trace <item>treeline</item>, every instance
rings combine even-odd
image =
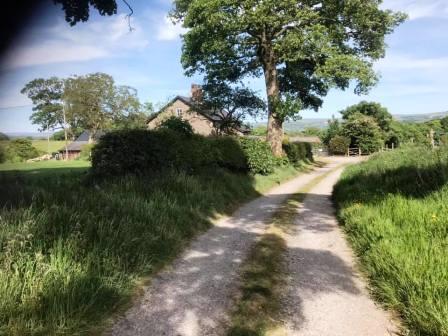
[[[392,147],[396,148],[403,144],[412,143],[419,145],[436,145],[448,142],[448,117],[423,123],[416,123],[400,122],[394,119],[387,109],[378,103],[361,101],[361,103],[351,106],[340,112],[342,116],[342,122],[333,117],[328,123],[328,128],[323,131],[319,134],[323,142],[332,154],[345,154],[349,147],[361,148],[362,153],[368,154],[376,152],[385,147],[391,148]]]
[[[20,91],[33,101],[33,112],[30,118],[31,122],[39,127],[39,131],[53,131],[59,129],[63,131],[57,133],[58,139],[73,139],[83,131],[87,130],[92,138],[101,130],[127,128],[143,128],[149,114],[153,112],[153,107],[151,103],[140,104],[137,94],[137,90],[129,86],[117,85],[112,76],[104,73],[93,73],[82,76],[72,76],[68,78],[53,77],[46,79],[40,78],[32,80]]]

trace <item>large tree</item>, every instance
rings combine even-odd
[[[52,77],[48,79],[38,78],[33,80],[26,84],[21,93],[26,95],[33,102],[33,112],[30,118],[32,123],[38,125],[40,131],[47,131],[65,127],[64,126],[63,111],[63,105],[62,100],[64,89],[64,81],[56,77]]]
[[[380,9],[381,0],[302,0],[175,0],[175,6],[171,16],[189,29],[183,37],[183,49],[182,62],[187,74],[204,73],[208,80],[226,80],[235,82],[249,76],[264,76],[268,103],[268,139],[275,154],[282,155],[283,120],[300,112],[289,107],[313,108],[317,110],[322,105],[322,98],[332,88],[348,89],[353,79],[356,83],[355,93],[364,93],[378,80],[372,68],[372,62],[383,57],[385,53],[385,35],[391,33],[395,27],[404,20],[405,14]],[[297,104],[292,104],[291,100],[296,100]]]
[[[140,104],[137,96],[137,92],[134,88],[127,86],[116,86],[114,80],[110,75],[103,73],[94,73],[81,76],[75,76],[65,80],[64,100],[66,104],[68,120],[73,125],[89,131],[89,141],[92,142],[97,133],[102,130],[117,127],[129,127],[128,122],[132,123],[132,119],[137,119],[141,117],[140,112]]]
[[[393,119],[392,115],[388,112],[387,108],[383,107],[380,103],[363,101],[359,103],[348,107],[340,112],[343,118],[343,119],[347,120],[356,114],[360,114],[374,118],[380,127],[384,132],[388,132],[390,129],[391,123]]]

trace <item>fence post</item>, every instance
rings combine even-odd
[[[363,155],[362,154],[360,146],[359,149],[359,156]]]

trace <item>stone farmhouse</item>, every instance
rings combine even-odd
[[[196,84],[191,84],[191,97],[181,96],[177,96],[174,98],[158,112],[149,117],[148,122],[148,129],[155,129],[165,120],[173,116],[175,116],[189,122],[195,133],[205,136],[212,136],[218,134],[219,123],[223,120],[220,116],[202,110],[198,107],[203,98],[203,94],[201,86]],[[248,132],[249,130],[243,127],[234,131],[237,135],[242,135]]]

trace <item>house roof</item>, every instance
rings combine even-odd
[[[197,108],[194,103],[191,97],[181,96],[179,95],[173,98],[173,99],[157,112],[153,114],[147,119],[147,123],[148,123],[153,120],[162,112],[169,106],[175,102],[176,100],[180,100],[191,108],[195,110],[194,111],[203,116],[209,120],[213,122],[219,122],[221,119],[216,115],[211,114],[209,110],[202,110]]]
[[[85,131],[79,135],[78,138],[69,144],[68,143],[67,150],[70,151],[81,151],[83,146],[89,144],[89,131]],[[94,141],[100,140],[98,139],[106,133],[102,131],[98,131],[93,138]],[[65,152],[65,148],[64,148],[59,151]]]
[[[319,137],[317,136],[293,136],[289,138],[290,142],[297,142],[314,143],[321,143],[321,141]]]

